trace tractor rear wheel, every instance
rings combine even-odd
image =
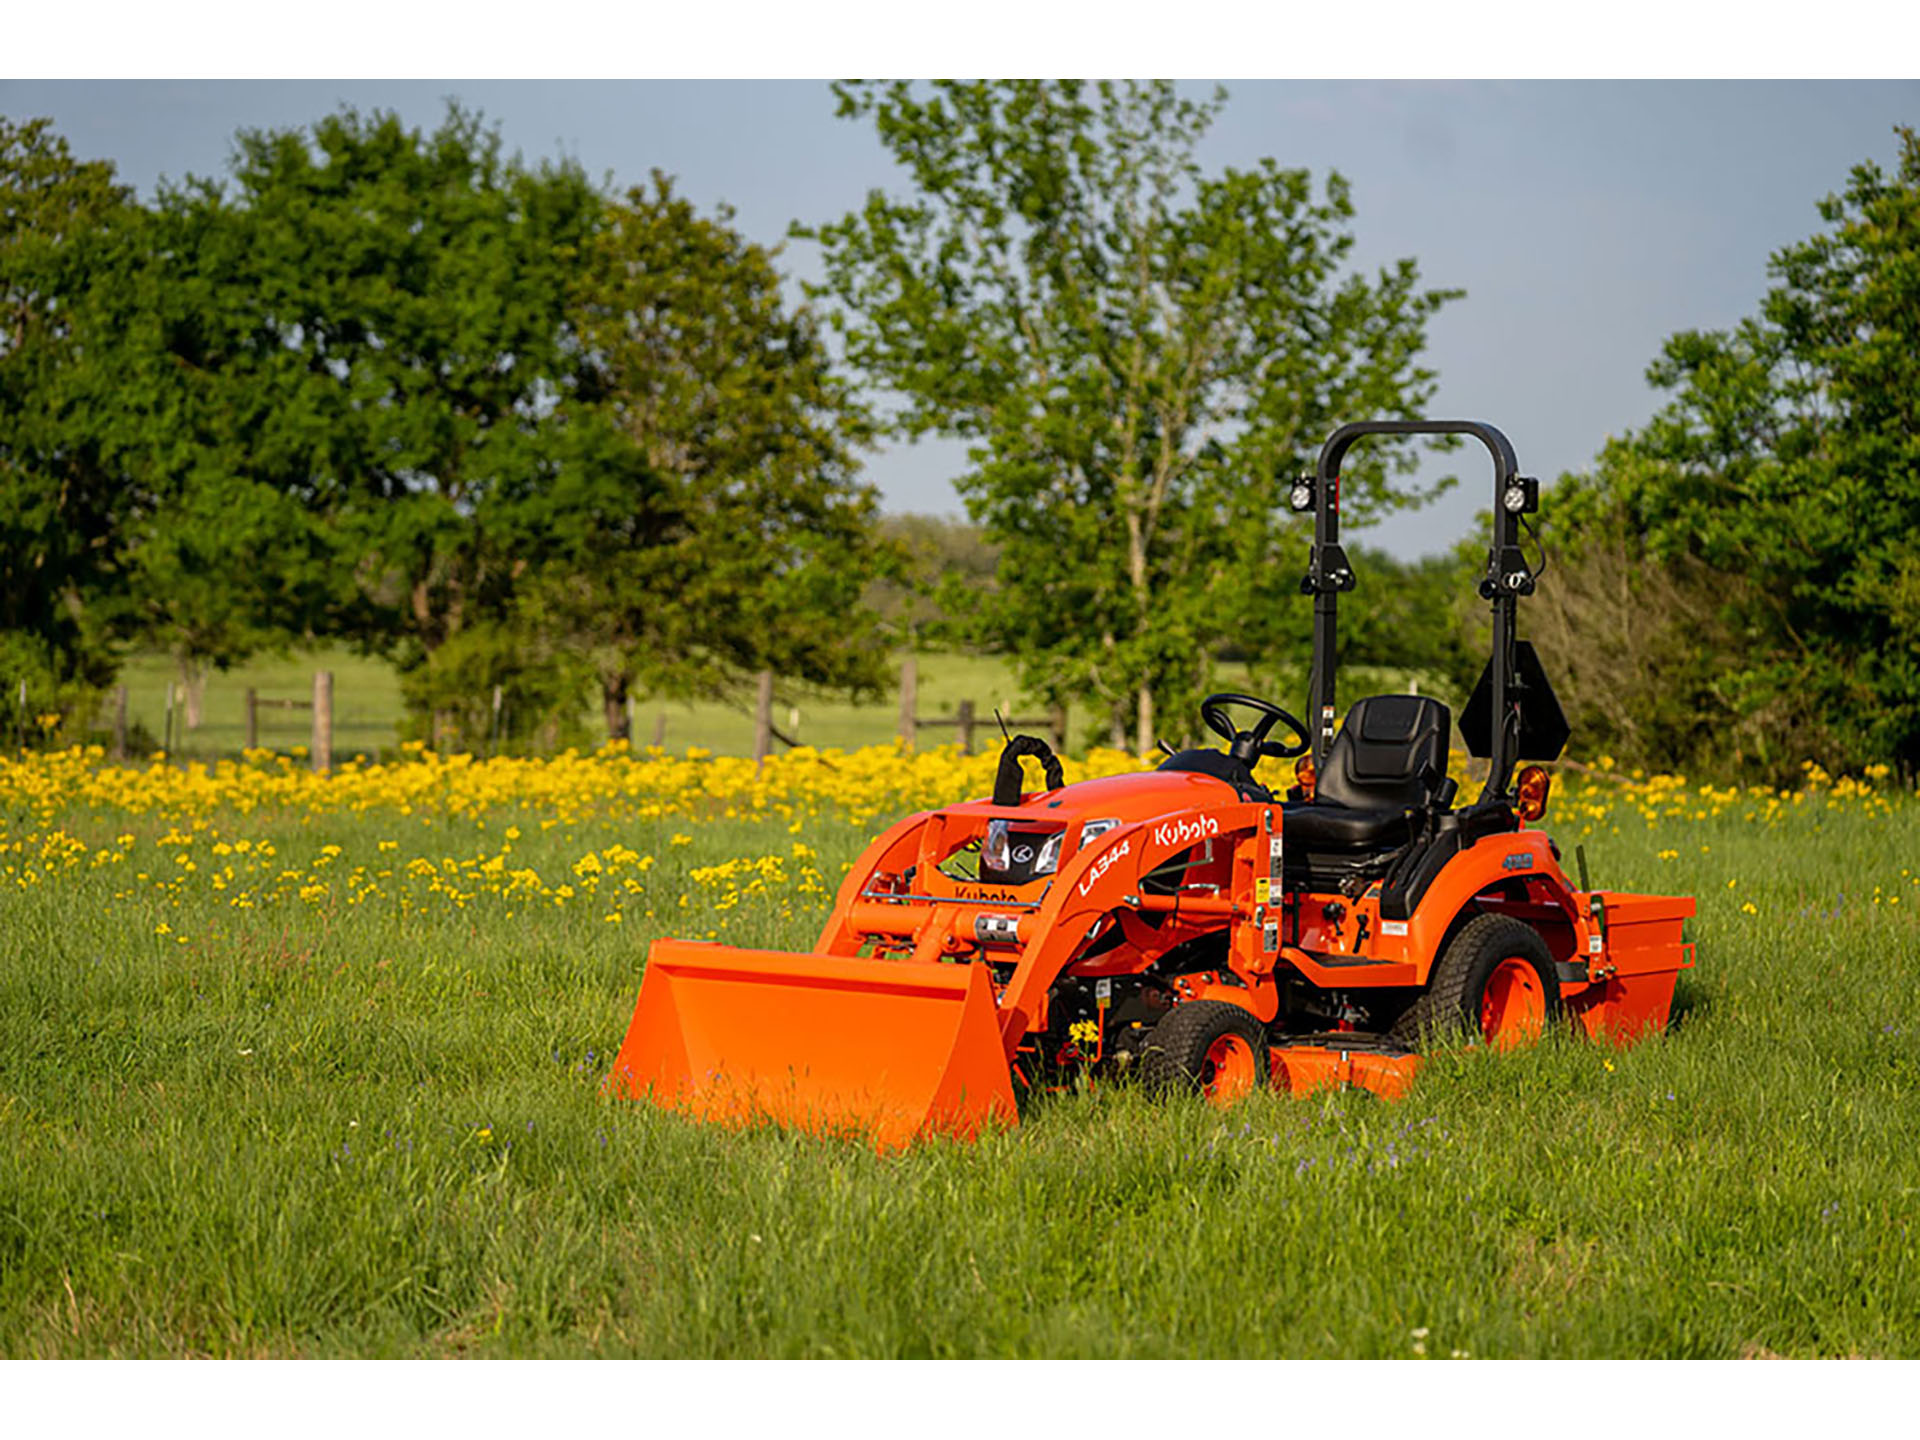
[[[1178,1004],[1155,1025],[1141,1050],[1140,1075],[1150,1089],[1202,1094],[1214,1105],[1227,1106],[1268,1083],[1269,1056],[1264,1024],[1243,1007],[1225,1001],[1196,1000]]]
[[[1418,1048],[1437,1039],[1462,1036],[1495,1049],[1507,1049],[1536,1042],[1556,1016],[1559,1006],[1558,979],[1551,953],[1538,930],[1510,916],[1482,915],[1468,922],[1451,941],[1432,970],[1427,988],[1391,1028],[1390,1039]]]

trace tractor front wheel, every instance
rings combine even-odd
[[[1264,1024],[1246,1009],[1225,1001],[1195,1000],[1177,1005],[1155,1025],[1140,1053],[1140,1075],[1149,1088],[1203,1094],[1213,1105],[1226,1106],[1268,1083],[1269,1056]]]
[[[1482,915],[1468,922],[1453,938],[1432,970],[1427,988],[1391,1028],[1391,1039],[1416,1047],[1443,1037],[1462,1035],[1499,1051],[1535,1042],[1544,1032],[1559,1009],[1558,981],[1551,953],[1539,931],[1519,920],[1503,915]]]

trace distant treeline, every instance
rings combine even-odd
[[[841,114],[871,126],[902,169],[903,190],[793,236],[819,245],[825,278],[794,303],[771,250],[678,196],[670,179],[611,194],[568,163],[504,156],[497,132],[454,105],[433,132],[345,110],[302,130],[240,133],[224,180],[186,179],[142,203],[103,161],[77,159],[46,121],[0,121],[0,684],[52,740],[81,733],[129,649],[169,652],[187,679],[301,642],[340,639],[399,664],[416,735],[471,746],[494,724],[496,688],[516,730],[567,734],[594,695],[612,736],[626,733],[629,695],[737,696],[756,672],[859,697],[885,688],[890,648],[985,648],[1011,656],[1033,701],[1082,707],[1106,736],[1145,747],[1233,661],[1292,686],[1307,648],[1303,527],[1277,501],[1341,421],[1425,413],[1436,378],[1421,363],[1428,319],[1459,293],[1424,288],[1411,258],[1365,276],[1349,265],[1353,211],[1346,182],[1276,165],[1204,174],[1193,151],[1225,99],[1187,100],[1165,84],[836,85]],[[1544,491],[1542,585],[1524,615],[1574,720],[1577,748],[1634,763],[1784,778],[1810,757],[1834,771],[1920,762],[1920,148],[1904,129],[1893,174],[1865,164],[1819,210],[1827,228],[1779,254],[1759,315],[1727,334],[1676,334],[1648,374],[1669,399],[1654,420]],[[1342,607],[1342,661],[1413,671],[1462,694],[1484,662],[1483,543],[1415,563],[1356,548],[1360,587]],[[961,439],[964,521],[880,516],[860,461],[878,439]],[[1428,498],[1408,488],[1414,455],[1385,445],[1353,457],[1342,494],[1349,527]]]
[[[1429,686],[1464,698],[1486,660],[1486,638],[1475,637],[1467,610],[1485,557],[1464,546],[1456,552],[1409,561],[1362,543],[1346,547],[1361,580],[1341,611],[1340,649],[1343,664],[1424,674]],[[904,557],[899,573],[870,585],[866,598],[889,628],[919,647],[1016,653],[1020,637],[1002,623],[996,601],[1000,552],[983,526],[954,517],[907,514],[881,516],[878,530]],[[1246,664],[1256,673],[1292,684],[1282,697],[1289,702],[1304,672],[1311,641],[1311,606],[1303,601],[1290,606],[1277,633],[1288,638],[1270,649],[1223,642],[1210,655],[1214,662]],[[1293,552],[1277,557],[1279,567],[1291,566],[1294,589],[1305,570],[1307,549],[1304,536]]]

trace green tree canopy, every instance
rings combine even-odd
[[[94,320],[127,260],[127,232],[137,224],[137,208],[107,162],[77,160],[45,119],[15,123],[0,117],[0,677],[9,691],[9,709],[21,681],[27,682],[30,707],[60,709],[112,675],[107,616],[122,585],[122,530],[137,499],[116,482],[114,396],[101,382],[96,354],[106,341]]]
[[[1218,645],[1283,633],[1278,607],[1294,602],[1303,549],[1277,498],[1335,424],[1356,417],[1416,415],[1431,391],[1432,374],[1418,364],[1427,318],[1450,296],[1422,288],[1410,259],[1370,278],[1346,273],[1353,205],[1339,175],[1316,189],[1309,174],[1271,162],[1205,176],[1193,155],[1221,102],[1184,99],[1169,84],[938,83],[928,95],[907,83],[838,85],[841,115],[869,120],[913,187],[905,200],[874,192],[860,212],[797,234],[818,240],[847,353],[877,387],[901,397],[894,432],[967,439],[971,466],[955,483],[1001,555],[995,619],[1030,691],[1047,700],[1085,697],[1109,717],[1116,742],[1130,717],[1142,749],[1154,739],[1156,706],[1189,703],[1204,687]],[[1350,467],[1343,500],[1351,521],[1413,499],[1388,481],[1413,463],[1407,452],[1373,446]]]
[[[298,357],[274,340],[251,286],[250,214],[223,203],[206,182],[165,189],[129,231],[128,262],[99,293],[91,319],[101,342],[90,350],[95,383],[112,401],[110,425],[115,473],[125,494],[136,498],[121,526],[126,591],[114,614],[114,634],[128,646],[163,650],[175,658],[187,683],[189,725],[198,723],[199,681],[206,673],[327,628],[352,591],[351,566],[315,502],[305,458],[274,438],[289,419],[280,400],[305,374]]]
[[[583,383],[560,410],[570,431],[569,462],[519,507],[520,520],[549,538],[531,596],[541,618],[592,658],[611,735],[625,736],[629,686],[676,695],[724,695],[761,668],[813,685],[869,690],[883,680],[884,651],[860,594],[868,579],[892,566],[891,548],[875,542],[873,493],[858,481],[856,450],[868,437],[869,421],[832,365],[810,312],[785,305],[773,254],[734,231],[729,209],[704,218],[657,171],[650,186],[608,203],[570,289],[570,320],[584,350]]]
[[[397,630],[426,654],[498,605],[519,558],[491,543],[496,505],[550,479],[557,465],[545,417],[574,382],[580,359],[564,322],[569,279],[599,216],[599,196],[575,164],[528,165],[501,155],[500,135],[457,107],[432,135],[408,129],[391,113],[336,113],[304,131],[241,132],[231,203],[246,210],[248,244],[227,284],[248,291],[257,310],[256,368],[271,374],[271,408],[257,417],[258,439],[301,471],[300,495],[349,536],[363,600],[378,631]]]
[[[1782,775],[1808,757],[1834,768],[1885,762],[1920,768],[1920,138],[1902,128],[1899,163],[1891,174],[1871,162],[1855,167],[1846,190],[1818,207],[1830,229],[1775,254],[1769,267],[1777,282],[1754,315],[1729,332],[1680,332],[1666,343],[1648,378],[1673,397],[1645,428],[1609,444],[1591,475],[1561,487],[1552,505],[1573,566],[1621,568],[1618,596],[1652,585],[1667,595],[1672,631],[1653,641],[1694,657],[1678,687],[1698,721],[1690,733],[1668,725],[1656,762],[1748,763]],[[1601,717],[1601,744],[1621,728]],[[1604,591],[1576,569],[1567,581]],[[1594,676],[1594,686],[1617,688],[1617,677]]]

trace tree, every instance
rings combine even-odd
[[[610,736],[625,739],[630,687],[677,695],[722,696],[762,668],[810,684],[870,691],[880,683],[885,652],[860,594],[867,581],[893,565],[892,549],[875,539],[873,491],[857,482],[856,449],[870,433],[867,418],[833,368],[810,311],[785,306],[772,254],[734,231],[729,209],[704,218],[656,171],[652,185],[609,203],[571,287],[569,316],[586,356],[583,384],[559,409],[567,428],[566,459],[548,483],[522,497],[516,519],[545,536],[546,561],[527,590],[541,621],[592,658]]]
[[[95,353],[103,338],[89,328],[89,318],[124,261],[126,233],[136,213],[130,191],[116,182],[111,163],[77,160],[44,118],[16,124],[0,118],[0,679],[7,681],[9,707],[24,680],[33,710],[68,711],[112,676],[112,651],[106,618],[121,587],[121,533],[132,498],[117,484],[113,462],[112,401],[100,383]]]
[[[1567,477],[1556,487],[1545,527],[1551,560],[1524,621],[1529,637],[1540,647],[1578,743],[1588,754],[1609,753],[1626,762],[1687,771],[1761,770],[1782,781],[1813,740],[1802,715],[1774,707],[1742,714],[1721,680],[1726,660],[1744,641],[1727,616],[1750,602],[1746,577],[1718,574],[1685,553],[1652,560],[1630,516],[1618,505],[1597,505],[1580,477]],[[1473,627],[1485,638],[1484,611],[1461,617],[1463,634]]]
[[[1706,602],[1714,627],[1679,631],[1696,650],[1716,631],[1724,640],[1703,650],[1698,686],[1730,721],[1717,737],[1697,741],[1704,758],[1787,774],[1811,745],[1830,769],[1882,762],[1920,768],[1920,138],[1902,128],[1900,163],[1891,176],[1870,162],[1856,167],[1844,195],[1827,197],[1818,210],[1831,229],[1776,253],[1769,268],[1778,281],[1755,315],[1729,332],[1681,332],[1667,342],[1648,379],[1673,397],[1643,430],[1609,444],[1592,475],[1555,505],[1575,557],[1595,551],[1610,527],[1633,538],[1619,566],[1664,566],[1691,606]]]
[[[283,536],[308,533],[306,514],[263,478],[244,417],[247,386],[234,384],[226,363],[245,340],[249,322],[235,319],[242,288],[222,281],[222,235],[177,206],[139,207],[103,161],[77,165],[41,120],[9,131],[1,141],[10,191],[6,271],[12,321],[3,344],[7,419],[2,507],[21,532],[0,563],[24,566],[5,586],[16,677],[22,651],[43,656],[42,670],[105,684],[119,644],[155,644],[177,657],[188,684],[189,724],[197,724],[198,680],[205,664],[232,664],[278,631],[273,601],[291,572]]]
[[[351,567],[314,496],[306,455],[279,439],[302,412],[286,402],[312,381],[302,357],[279,341],[260,309],[249,211],[221,203],[216,187],[190,180],[185,187],[167,187],[130,229],[130,260],[90,316],[99,341],[90,351],[100,387],[113,398],[110,429],[117,482],[140,503],[129,508],[120,535],[126,596],[113,617],[116,637],[132,647],[163,650],[175,659],[185,686],[188,728],[199,725],[201,687],[209,669],[227,669],[262,649],[279,649],[326,626],[352,592]]]
[[[883,620],[914,647],[967,648],[978,643],[976,619],[998,613],[995,584],[1000,557],[979,526],[956,517],[915,514],[884,515],[879,523],[882,536],[898,547],[904,559],[900,573],[872,581],[866,595]]]
[[[1417,414],[1433,383],[1418,363],[1428,317],[1451,295],[1421,288],[1409,259],[1370,279],[1342,273],[1351,247],[1349,187],[1333,174],[1316,197],[1309,174],[1273,163],[1203,176],[1193,154],[1225,96],[1190,101],[1167,84],[939,83],[928,98],[905,83],[837,85],[841,115],[869,119],[916,191],[903,201],[875,191],[859,213],[797,234],[821,242],[827,279],[811,293],[833,297],[849,356],[877,386],[901,396],[894,433],[951,435],[972,442],[959,490],[1001,554],[996,618],[1028,689],[1043,699],[1091,698],[1119,743],[1130,713],[1143,751],[1154,740],[1156,707],[1189,701],[1204,688],[1217,645],[1271,629],[1300,571],[1298,533],[1275,499],[1338,421]],[[1342,507],[1352,522],[1409,501],[1388,479],[1413,463],[1405,452],[1373,447],[1348,467]]]
[[[536,558],[501,542],[522,528],[505,512],[558,474],[556,409],[577,384],[582,355],[566,324],[568,290],[583,247],[598,223],[601,199],[576,166],[503,159],[498,133],[455,105],[432,135],[409,129],[393,114],[343,111],[302,130],[240,133],[231,189],[202,184],[176,198],[177,219],[238,240],[221,254],[215,283],[224,304],[245,306],[237,352],[219,357],[236,423],[281,494],[324,520],[324,541],[350,580],[331,584],[326,627],[398,653],[413,701],[449,725],[444,684],[432,674],[434,654],[468,625],[499,622],[511,600],[514,578]]]

